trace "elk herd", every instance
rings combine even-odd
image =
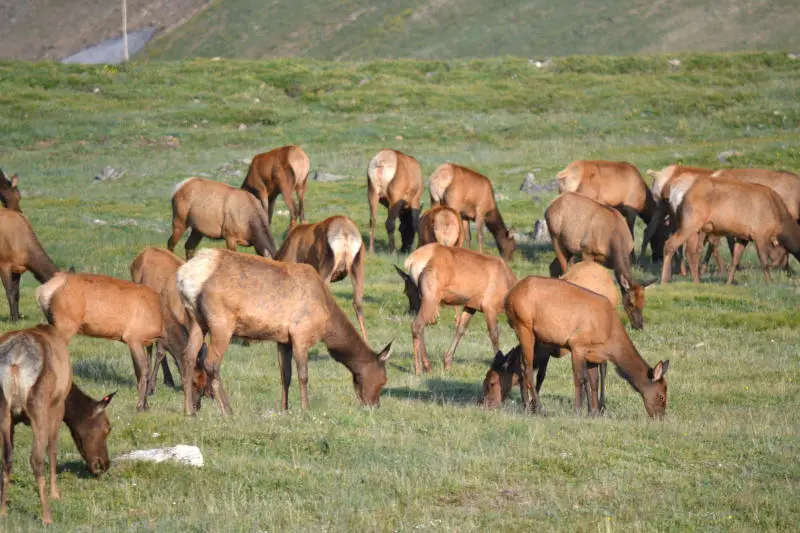
[[[137,410],[147,409],[160,367],[168,384],[174,382],[164,355],[170,354],[178,364],[187,416],[196,412],[203,397],[213,397],[224,416],[232,412],[220,369],[231,339],[277,342],[283,410],[287,408],[294,359],[302,408],[308,408],[309,350],[322,341],[332,358],[350,370],[357,399],[364,405],[379,405],[393,343],[376,352],[368,344],[363,310],[366,249],[360,229],[350,217],[339,215],[312,224],[304,221],[310,157],[293,144],[254,157],[241,188],[208,179],[190,178],[177,185],[172,196],[172,231],[166,248],[147,247],[131,262],[131,282],[103,275],[58,271],[20,209],[19,178],[0,173],[0,271],[13,321],[19,320],[20,275],[29,270],[41,285],[35,295],[48,324],[6,333],[0,339],[0,432],[4,440],[0,516],[6,513],[15,423],[29,423],[34,434],[31,459],[45,523],[52,521],[44,474],[45,449],[50,459],[50,498],[56,498],[56,445],[59,426],[65,422],[91,473],[98,475],[110,467],[106,442],[111,427],[105,412],[114,393],[96,402],[74,384],[67,345],[76,334],[125,342],[130,351],[137,383]],[[666,410],[668,359],[650,366],[635,347],[615,309],[620,301],[633,329],[644,327],[645,283],[634,278],[634,224],[638,216],[646,225],[637,262],[642,263],[650,245],[652,262],[663,261],[661,283],[667,283],[675,268],[684,271],[684,257],[694,282],[699,282],[702,248],[708,243],[720,273],[726,271],[719,254],[720,237],[727,237],[732,256],[726,279],[731,283],[747,242],[753,241],[767,282],[771,267],[788,268],[788,253],[800,259],[800,175],[760,169],[715,170],[676,165],[646,172],[654,180],[649,187],[636,167],[626,162],[578,160],[557,174],[560,195],[546,208],[545,217],[554,252],[549,278],[532,276],[519,280],[509,266],[518,244],[498,209],[492,181],[474,170],[448,162],[435,169],[428,182],[431,208],[421,213],[424,187],[420,164],[413,156],[384,148],[368,163],[366,171],[369,212],[369,254],[374,252],[378,203],[385,205],[388,252],[395,253],[395,231],[398,219],[404,270],[395,265],[409,303],[415,374],[431,371],[424,336],[425,327],[437,321],[441,304],[459,307],[453,340],[443,357],[444,370],[452,367],[456,350],[473,315],[480,310],[485,319],[494,358],[485,377],[481,402],[487,407],[497,407],[517,385],[526,410],[541,410],[539,395],[550,357],[571,356],[576,408],[597,415],[605,409],[605,374],[608,360],[642,397],[647,415],[659,419]],[[350,277],[358,330],[330,294],[329,284]],[[288,206],[289,233],[278,248],[271,227],[278,194]],[[498,321],[504,314],[519,343],[505,355],[501,350]],[[196,250],[202,237],[225,240],[226,248]],[[484,253],[484,228],[492,234],[500,256]],[[184,245],[186,262],[172,252],[187,229],[192,230]],[[470,220],[474,222],[479,250],[471,250]],[[258,255],[238,253],[238,246],[252,246]]]

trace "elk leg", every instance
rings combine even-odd
[[[304,198],[306,192],[307,186],[307,179],[302,182],[302,183],[296,190],[298,202],[298,210],[301,223],[305,223]]]
[[[536,382],[535,386],[537,394],[539,393],[546,377],[548,367],[551,356],[551,348],[545,344],[537,343],[534,348],[534,367],[537,369]]]
[[[496,312],[492,309],[485,309],[484,314],[485,320],[493,351],[492,353],[496,353],[500,351],[499,342],[499,329]]]
[[[225,240],[225,244],[227,249],[231,251],[238,251],[238,242],[235,237],[229,236],[228,236],[223,240]]]
[[[516,324],[514,329],[519,341],[521,349],[520,364],[521,362],[521,373],[520,386],[524,409],[536,412],[540,412],[540,405],[537,392],[533,384],[533,370],[535,339],[534,333],[522,324]]]
[[[138,386],[138,392],[137,411],[141,412],[148,409],[147,398],[149,371],[149,364],[147,355],[142,344],[138,342],[130,341],[128,344],[133,363]]]
[[[278,343],[278,359],[281,376],[282,393],[281,404],[281,409],[288,410],[288,393],[292,378],[292,348],[291,344],[285,343]]]
[[[628,207],[624,207],[621,211],[623,215],[626,220],[633,242],[635,242],[634,228],[636,220],[638,213],[634,210]],[[632,247],[631,256],[631,262],[635,263],[636,261],[634,249]]]
[[[148,377],[148,388],[147,393],[149,397],[155,393],[158,370],[159,367],[160,341],[156,341],[150,346],[146,348],[151,371]]]
[[[558,263],[561,268],[561,273],[560,275],[566,273],[568,269],[568,261],[570,258],[568,252],[562,246],[557,237],[552,239],[552,243],[556,256]],[[553,272],[551,268],[551,276]]]
[[[194,228],[193,227],[192,230],[184,246],[185,248],[187,262],[195,255],[195,251],[200,242],[204,235]]]
[[[363,308],[364,278],[364,254],[365,256],[364,246],[362,245],[349,268],[348,274],[351,280],[353,287],[353,305],[359,324],[362,336],[365,342],[368,342],[364,321]]]
[[[484,232],[484,219],[483,215],[476,213],[475,221],[477,238],[478,244],[478,251],[483,254]]]
[[[266,206],[268,216],[268,220],[270,227],[272,227],[272,223],[278,192],[274,191],[268,195],[267,204],[267,208]]]
[[[765,280],[766,284],[771,282],[771,278],[769,270],[770,268],[769,252],[768,247],[772,244],[761,241],[757,241],[755,242],[757,254],[763,270]]]
[[[169,251],[173,252],[178,242],[185,232],[187,228],[186,221],[179,217],[173,216],[172,225],[172,234],[168,240],[167,247]]]
[[[14,276],[9,267],[0,268],[0,277],[2,280],[6,293],[10,310],[10,318],[12,322],[16,322],[19,318],[18,304],[19,298],[19,277],[17,277],[16,291],[14,285],[13,276]]]
[[[727,284],[732,284],[733,280],[744,250],[747,244],[736,238],[730,268],[728,272]]]
[[[423,300],[420,309],[411,326],[415,371],[416,375],[421,375],[423,367],[426,373],[431,370],[431,366],[427,356],[427,352],[424,337],[424,326],[434,317],[438,307],[438,303],[433,303],[429,300]]]
[[[663,226],[665,220],[666,214],[661,208],[658,208],[647,225],[643,235],[643,238],[640,250],[639,261],[639,266],[643,265],[647,245],[650,243],[656,234],[659,228]]]
[[[605,383],[607,371],[608,363],[605,361],[600,364],[599,373],[599,381],[600,379],[599,388],[600,389],[599,396],[599,409],[602,414],[605,410]]]
[[[690,236],[697,233],[697,229],[685,229],[681,228],[667,240],[664,246],[664,256],[662,268],[662,274],[661,283],[664,284],[668,283],[671,277],[671,261],[674,254],[687,240]]]
[[[469,323],[476,310],[464,307],[459,315],[456,326],[456,333],[450,346],[444,355],[444,369],[448,369],[452,366],[454,354],[459,343],[464,334]],[[495,349],[494,354],[499,350]]]
[[[694,283],[700,283],[699,274],[700,250],[699,249],[701,240],[699,234],[693,234],[688,239],[684,247],[686,257],[691,274],[692,279]]]
[[[588,377],[587,381],[589,392],[588,399],[588,411],[590,416],[595,417],[600,415],[598,392],[598,364],[594,363],[590,363],[586,362],[587,377]]]
[[[462,230],[466,244],[466,248],[469,249],[471,248],[471,231],[468,219],[464,218],[462,220]]]
[[[48,450],[50,478],[50,498],[58,501],[61,497],[60,492],[57,487],[57,462],[58,440],[60,426],[63,420],[63,404],[60,413],[50,412],[49,417],[51,426],[48,437]]]
[[[218,405],[223,416],[228,416],[232,414],[227,395],[224,389],[220,374],[220,369],[224,355],[229,345],[233,332],[228,329],[219,329],[210,333],[210,339],[208,345],[208,354],[204,362],[204,368],[207,374],[211,379],[211,387]]]
[[[290,222],[289,228],[294,227],[296,220],[299,221],[299,214],[297,211],[292,193],[293,193],[292,186],[289,180],[290,179],[285,172],[281,172],[278,181],[280,192],[283,196],[289,212]]]
[[[47,443],[49,428],[44,427],[38,417],[31,418],[31,427],[33,434],[33,439],[30,463],[36,482],[40,501],[42,508],[42,523],[47,524],[53,523],[46,491],[46,480],[44,474],[44,457],[45,447]]]
[[[587,375],[586,362],[584,356],[580,351],[573,348],[572,351],[572,361],[573,379],[575,391],[574,410],[576,414],[580,414],[582,409],[583,403],[584,388],[586,385]]]
[[[368,188],[368,199],[370,215],[369,222],[370,233],[369,242],[369,253],[374,254],[374,237],[377,213],[377,209],[379,198],[377,193],[372,191],[371,183]]]
[[[401,212],[407,205],[404,200],[401,200],[390,206],[385,226],[388,238],[389,252],[394,255],[395,252],[395,234],[396,220]]]
[[[0,483],[0,512],[0,516],[7,516],[7,501],[10,479],[12,463],[13,447],[13,433],[12,418],[10,406],[3,397],[0,401],[0,407],[2,407],[2,415],[0,415],[0,433],[2,433],[3,455],[3,462]]]
[[[184,408],[186,416],[194,416],[200,403],[200,395],[195,386],[194,380],[197,363],[198,354],[203,342],[204,335],[199,325],[190,317],[187,326],[189,333],[186,346],[182,354],[181,360],[182,370],[182,378],[184,393]]]
[[[308,348],[297,345],[293,347],[293,352],[297,369],[301,400],[301,409],[309,409],[308,388]]]

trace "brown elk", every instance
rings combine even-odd
[[[471,246],[471,235],[469,231],[469,221],[475,221],[479,252],[483,252],[483,227],[486,226],[495,238],[499,252],[506,261],[510,261],[516,248],[515,239],[506,226],[496,204],[493,186],[488,178],[471,169],[447,162],[436,169],[430,179],[430,195],[432,205],[441,204],[452,208],[461,215],[468,245]]]
[[[612,269],[621,288],[623,297],[623,306],[634,329],[641,329],[643,325],[642,311],[645,304],[644,288],[651,283],[639,284],[634,280],[631,270],[631,253],[633,249],[633,241],[630,233],[627,229],[625,220],[616,209],[576,193],[564,193],[551,202],[545,213],[545,217],[556,255],[551,270],[555,276],[567,271],[567,264],[575,255],[581,255],[585,261],[596,261]]]
[[[539,409],[539,399],[533,384],[533,363],[535,342],[549,344],[568,349],[572,355],[573,377],[575,388],[575,410],[579,413],[582,403],[582,391],[587,382],[591,392],[590,414],[599,414],[599,404],[597,392],[597,365],[605,361],[611,361],[622,375],[642,397],[649,417],[663,417],[667,403],[667,384],[664,378],[668,369],[669,361],[660,362],[653,368],[640,356],[608,299],[598,294],[563,280],[530,276],[519,282],[506,296],[505,309],[509,323],[516,333],[521,349],[521,388],[523,403],[527,409]]]
[[[367,169],[368,198],[370,213],[370,237],[369,252],[374,254],[374,235],[378,202],[388,208],[388,215],[385,225],[388,237],[389,253],[395,253],[395,242],[394,235],[396,218],[400,217],[401,253],[407,253],[412,249],[414,237],[418,231],[420,206],[423,189],[422,176],[419,163],[415,158],[397,150],[383,148],[370,162]]]
[[[484,379],[482,402],[485,407],[493,408],[506,400],[512,387],[518,384],[521,371],[521,364],[520,360],[521,350],[519,345],[505,355],[498,351],[494,360]],[[619,293],[607,269],[595,262],[581,262],[574,265],[560,278],[564,280],[606,297],[615,310],[619,301]],[[535,389],[538,395],[545,378],[550,357],[561,357],[568,354],[567,350],[537,342],[534,353],[533,368],[537,370]],[[599,408],[601,412],[605,409],[605,380],[607,363],[603,361],[600,365],[600,378]]]
[[[462,221],[458,212],[451,208],[443,205],[436,205],[422,213],[420,220],[418,246],[421,247],[427,244],[434,243],[438,243],[446,246],[457,247],[462,247],[465,237],[462,228]]]
[[[456,349],[472,317],[477,310],[484,314],[494,354],[499,350],[499,332],[497,318],[502,311],[504,298],[509,289],[516,283],[516,277],[503,259],[466,249],[448,247],[434,242],[419,248],[405,260],[406,273],[395,267],[405,284],[405,292],[409,299],[411,309],[417,313],[411,327],[416,375],[420,375],[423,368],[427,372],[431,370],[424,339],[424,329],[426,325],[435,323],[438,318],[440,304],[464,306],[457,321],[455,337],[444,356],[444,369],[451,368]]]
[[[310,161],[306,152],[296,145],[287,145],[255,156],[250,163],[247,175],[241,187],[257,197],[268,214],[269,223],[271,226],[277,194],[282,194],[288,208],[290,217],[290,228],[296,222],[305,222],[304,199],[307,187],[307,180],[310,167]],[[298,204],[296,208],[292,195],[294,191],[297,195]]]
[[[178,184],[172,197],[173,218],[172,223],[172,234],[167,243],[167,248],[172,252],[188,226],[192,230],[185,244],[187,260],[191,258],[203,236],[214,239],[224,239],[228,249],[236,251],[238,245],[253,246],[258,254],[265,256],[275,256],[276,248],[266,213],[252,194],[224,183],[198,178],[190,178]]]
[[[177,282],[181,298],[190,318],[189,339],[184,355],[184,368],[195,368],[198,351],[205,335],[209,334],[208,352],[203,362],[204,372],[184,372],[185,411],[190,416],[199,406],[199,390],[208,379],[223,416],[232,413],[220,376],[221,363],[232,336],[255,340],[277,341],[282,385],[282,409],[288,409],[288,391],[292,377],[291,360],[296,360],[302,408],[308,408],[308,350],[321,340],[326,345],[331,356],[348,368],[352,375],[357,397],[364,405],[379,405],[380,391],[387,381],[385,363],[391,353],[392,342],[377,354],[368,346],[335,302],[319,274],[310,265],[285,263],[220,249],[205,249],[178,270]]]
[[[40,325],[32,328],[4,333],[0,338],[0,430],[3,442],[3,467],[0,476],[0,516],[7,516],[7,503],[12,463],[14,426],[21,422],[31,426],[33,439],[30,462],[36,481],[42,509],[42,521],[46,524],[52,523],[44,472],[45,447],[49,458],[50,499],[61,499],[57,485],[57,450],[59,429],[63,421],[69,428],[76,446],[92,474],[98,476],[108,469],[110,462],[108,457],[107,440],[111,427],[105,411],[115,393],[110,394],[96,402],[80,390],[72,381],[72,370],[65,340],[53,326]]]
[[[41,245],[26,217],[22,213],[9,209],[0,209],[0,277],[4,285],[9,304],[11,320],[16,321],[20,318],[19,311],[20,283],[22,274],[29,270],[40,283],[46,283],[58,270]]]
[[[575,160],[557,175],[560,193],[575,192],[617,209],[625,216],[632,238],[635,220],[637,215],[648,225],[657,206],[651,193],[637,168],[628,162],[620,161],[588,160]]]
[[[726,169],[718,170],[711,175],[716,178],[736,179],[748,183],[758,184],[771,188],[781,197],[793,219],[800,222],[800,176],[791,172],[752,168],[743,168],[741,169]]]
[[[800,227],[789,213],[783,200],[775,191],[765,186],[722,178],[704,178],[695,180],[683,195],[678,214],[678,228],[676,233],[670,237],[665,245],[664,267],[662,271],[662,283],[668,283],[671,273],[667,263],[678,248],[700,232],[721,236],[730,236],[736,239],[727,282],[732,283],[739,262],[747,242],[754,241],[766,282],[771,280],[769,273],[770,256],[779,245],[798,259],[800,255]],[[699,284],[699,252],[696,247],[687,245],[686,252],[693,281]]]
[[[0,169],[0,200],[5,208],[20,212],[22,212],[20,205],[21,195],[18,189],[19,178],[16,174],[12,175],[10,179]]]
[[[37,289],[36,296],[40,307],[48,320],[68,342],[77,333],[88,336],[120,341],[128,345],[132,358],[138,386],[137,410],[141,411],[147,409],[149,365],[145,347],[162,337],[163,323],[160,296],[151,288],[128,281],[102,275],[86,274],[69,274],[61,272],[57,274],[49,281]]]
[[[292,228],[275,257],[278,261],[309,264],[320,274],[326,286],[349,276],[353,286],[353,304],[364,340],[367,341],[367,335],[364,323],[363,310],[364,276],[364,247],[360,231],[353,220],[345,216],[333,216],[315,224],[302,224]]]

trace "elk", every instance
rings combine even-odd
[[[214,239],[224,239],[228,249],[236,251],[238,245],[253,246],[258,254],[265,256],[275,256],[276,248],[267,215],[253,195],[224,183],[198,178],[189,178],[176,185],[172,198],[173,219],[172,224],[172,234],[167,243],[167,248],[172,252],[187,228],[192,230],[185,244],[186,258],[191,258],[203,236]]]
[[[685,192],[679,207],[677,232],[668,239],[665,248],[661,283],[668,283],[670,276],[669,261],[677,249],[700,231],[719,236],[730,236],[736,239],[727,281],[731,285],[746,243],[754,240],[766,283],[772,281],[769,274],[770,256],[776,247],[781,246],[796,258],[800,257],[800,227],[789,213],[783,200],[775,191],[765,186],[721,178],[712,178],[697,179]],[[686,252],[693,281],[699,284],[699,252],[696,247],[687,245]]]
[[[511,261],[516,245],[513,235],[509,232],[497,207],[493,187],[488,178],[471,169],[447,162],[436,169],[430,179],[430,195],[432,205],[441,204],[452,208],[461,215],[468,245],[471,246],[471,235],[469,231],[469,221],[475,221],[479,252],[483,252],[483,230],[484,224],[494,236],[500,254],[507,261]]]
[[[486,408],[493,408],[506,400],[512,387],[518,385],[521,368],[520,357],[521,351],[519,344],[505,356],[498,351],[494,360],[484,379],[482,403]],[[574,265],[560,278],[564,280],[606,297],[615,310],[619,301],[619,294],[607,269],[595,262],[581,262]],[[545,378],[550,357],[563,357],[569,351],[537,342],[534,351],[533,368],[537,370],[535,389],[538,395]],[[601,412],[605,410],[605,380],[607,363],[603,361],[600,365],[600,379],[599,408]]]
[[[404,265],[408,273],[395,267],[405,284],[405,292],[409,299],[411,309],[417,312],[411,326],[415,369],[417,375],[431,370],[424,339],[424,329],[426,325],[435,323],[438,318],[440,304],[464,306],[457,321],[455,337],[444,356],[444,368],[449,369],[452,365],[455,351],[475,311],[481,311],[484,315],[494,354],[499,350],[499,332],[497,318],[502,311],[504,297],[517,280],[507,263],[503,259],[462,248],[454,248],[432,243],[419,248],[407,258]]]
[[[363,313],[364,271],[364,248],[362,238],[358,228],[352,219],[341,215],[328,218],[318,223],[298,225],[291,229],[276,256],[275,260],[291,263],[304,263],[310,265],[319,273],[327,287],[333,282],[339,281],[349,275],[353,286],[353,304],[362,335],[367,342]]]
[[[20,205],[21,195],[18,189],[19,180],[18,175],[12,175],[10,179],[0,169],[0,200],[5,208],[19,212],[22,212]]]
[[[308,350],[321,340],[326,345],[331,356],[351,371],[357,397],[365,405],[379,405],[381,388],[387,383],[385,364],[391,354],[391,342],[379,353],[374,352],[365,342],[335,302],[321,277],[311,265],[286,263],[221,249],[205,249],[177,270],[177,283],[181,299],[189,317],[189,340],[183,356],[185,369],[196,367],[198,351],[205,335],[209,335],[207,355],[202,362],[203,372],[184,372],[185,412],[191,416],[200,405],[200,389],[208,381],[223,416],[232,413],[220,376],[220,367],[232,336],[254,340],[277,341],[282,385],[281,407],[288,410],[288,391],[292,378],[291,359],[296,361],[302,408],[308,408]]]
[[[69,428],[74,442],[92,474],[98,476],[109,468],[107,438],[111,430],[106,410],[115,392],[96,402],[77,387],[72,380],[72,370],[65,340],[52,325],[39,325],[28,329],[4,333],[0,338],[0,430],[3,442],[3,467],[0,473],[0,516],[7,516],[7,503],[12,463],[14,428],[20,421],[30,426],[34,434],[30,462],[35,477],[42,509],[42,520],[44,524],[52,523],[44,470],[45,447],[49,458],[50,499],[61,499],[57,485],[57,451],[59,430],[62,420]]]
[[[297,222],[305,222],[304,199],[308,183],[307,179],[310,167],[309,157],[303,149],[295,145],[287,145],[255,156],[251,161],[246,178],[240,188],[253,194],[261,203],[268,216],[269,223],[271,226],[277,194],[282,194],[289,210],[291,227]],[[292,195],[293,191],[297,194],[298,206],[295,205]]]
[[[575,255],[581,255],[585,261],[596,261],[613,270],[622,292],[624,308],[634,329],[640,329],[644,326],[642,313],[645,303],[644,289],[653,282],[640,284],[634,280],[631,270],[631,253],[633,249],[633,240],[626,226],[625,220],[617,210],[580,194],[567,192],[560,195],[549,205],[545,213],[545,217],[556,255],[551,268],[552,274],[559,275],[567,270],[567,264]]]
[[[575,411],[580,412],[582,403],[581,392],[587,381],[590,391],[590,414],[595,415],[600,412],[597,391],[597,365],[605,361],[611,361],[620,373],[643,398],[646,411],[650,417],[662,418],[667,404],[667,384],[665,378],[670,361],[661,361],[652,369],[635,348],[610,302],[603,296],[563,280],[529,276],[509,291],[504,304],[509,323],[516,333],[521,349],[521,388],[523,403],[527,409],[539,410],[538,394],[533,386],[533,363],[535,343],[549,344],[568,349],[572,355],[573,379],[575,387]]]
[[[726,169],[718,170],[711,175],[715,178],[736,179],[744,182],[762,185],[770,188],[776,192],[784,202],[790,215],[795,220],[800,222],[800,176],[791,172],[752,168],[743,168],[741,169]]]
[[[617,209],[625,216],[632,239],[634,235],[634,225],[637,215],[648,225],[651,220],[657,204],[637,168],[628,162],[620,161],[590,160],[575,160],[557,174],[560,193],[575,192]]]
[[[68,342],[77,333],[92,337],[121,341],[129,346],[138,385],[137,411],[148,409],[147,401],[149,366],[145,347],[160,339],[164,328],[159,295],[149,287],[103,275],[62,273],[57,273],[50,281],[37,288],[36,297],[42,311],[49,321]]]
[[[11,321],[16,322],[20,317],[19,311],[20,283],[22,274],[29,270],[40,283],[44,283],[51,279],[58,270],[41,245],[26,217],[20,212],[10,209],[0,209],[0,273],[9,304]]]
[[[446,246],[457,247],[462,247],[465,237],[462,228],[462,221],[458,212],[451,208],[443,205],[436,205],[424,212],[420,218],[418,246],[421,247],[427,244],[434,243],[438,243]]]
[[[418,231],[421,200],[423,189],[422,176],[419,163],[415,158],[397,150],[383,149],[371,160],[367,168],[368,199],[370,212],[370,237],[369,252],[374,254],[374,235],[378,202],[388,208],[388,214],[385,225],[388,237],[389,252],[395,254],[395,242],[394,235],[396,218],[400,217],[401,253],[408,253],[413,245],[414,237]]]

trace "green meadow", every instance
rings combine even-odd
[[[102,479],[91,479],[66,430],[62,431],[59,452],[61,500],[53,503],[54,531],[532,531],[796,531],[800,520],[800,278],[778,272],[767,286],[750,249],[732,287],[712,270],[698,286],[677,275],[672,284],[649,288],[644,330],[629,333],[647,362],[669,359],[669,404],[664,422],[649,421],[640,398],[615,372],[609,372],[607,412],[599,420],[573,414],[571,368],[567,361],[553,361],[542,393],[543,417],[522,412],[518,392],[498,411],[477,408],[483,376],[493,356],[482,317],[475,317],[457,352],[453,369],[444,374],[441,358],[454,333],[454,310],[444,307],[438,324],[425,329],[434,372],[419,378],[414,375],[407,303],[393,265],[402,265],[404,257],[388,255],[381,208],[375,254],[367,258],[365,314],[370,341],[376,348],[396,339],[380,409],[363,409],[355,398],[349,373],[319,345],[310,352],[310,410],[300,410],[296,379],[291,388],[291,410],[281,413],[277,351],[273,343],[231,346],[221,369],[235,417],[222,420],[216,405],[208,401],[194,420],[183,417],[182,391],[159,386],[148,412],[137,415],[134,376],[126,345],[77,336],[70,344],[76,382],[95,397],[119,389],[109,412],[114,427],[108,443],[112,457],[132,450],[184,444],[198,445],[206,460],[203,468],[116,461]],[[717,154],[735,151],[726,164],[800,170],[800,62],[780,53],[635,57],[564,57],[541,69],[524,59],[421,61],[403,60],[339,63],[306,60],[135,62],[117,67],[0,62],[0,166],[19,175],[23,209],[57,266],[127,278],[131,261],[144,246],[164,246],[170,233],[172,187],[187,176],[205,176],[240,186],[250,157],[277,146],[297,142],[310,154],[313,169],[348,177],[335,183],[310,182],[305,209],[311,222],[346,213],[368,234],[365,168],[373,155],[388,145],[418,157],[426,177],[443,161],[470,166],[492,178],[503,218],[522,233],[529,233],[555,193],[532,197],[518,189],[528,171],[544,186],[573,158],[626,159],[644,171],[677,162],[721,168]],[[19,426],[8,517],[0,521],[4,532],[39,529],[39,504],[29,464],[31,432]],[[553,254],[549,247],[522,243],[511,265],[517,276],[545,275]],[[44,321],[34,299],[35,279],[24,275],[20,325],[9,324],[6,300],[0,297],[1,331]],[[331,286],[336,299],[353,321],[351,284],[347,279]],[[280,241],[289,222],[280,198],[272,231]],[[125,172],[120,180],[99,182],[94,179],[107,165]],[[503,319],[500,344],[509,350],[517,341]],[[634,274],[641,280],[655,278],[659,265],[648,265]]]

